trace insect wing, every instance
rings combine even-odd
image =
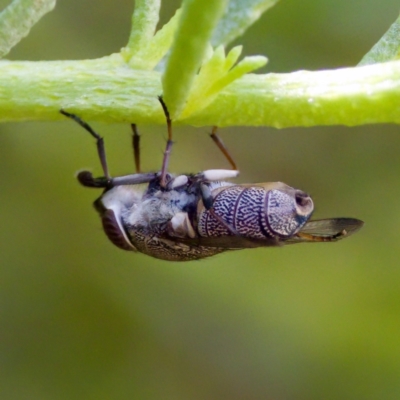
[[[259,239],[233,235],[216,237],[205,237],[191,238],[183,237],[179,238],[164,234],[164,238],[180,243],[196,247],[220,248],[226,250],[235,250],[248,248],[269,247],[279,246],[287,244],[325,242],[334,242],[346,238],[355,233],[363,226],[364,222],[360,220],[352,218],[335,218],[331,219],[325,219],[309,221],[296,235],[286,239]]]
[[[289,244],[313,242],[331,242],[340,240],[349,236],[357,232],[363,226],[364,222],[360,220],[352,218],[335,218],[331,219],[325,219],[309,221],[300,231],[300,232],[292,237],[285,240],[284,244]]]
[[[278,239],[259,239],[251,238],[243,236],[233,236],[208,237],[186,238],[180,238],[169,236],[164,235],[163,238],[179,243],[195,247],[201,247],[218,248],[226,250],[236,250],[250,248],[265,247],[269,247],[278,246],[282,244]]]

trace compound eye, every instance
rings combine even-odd
[[[107,236],[112,243],[123,250],[134,251],[136,250],[127,237],[125,232],[117,219],[113,210],[112,209],[108,209],[103,212],[101,216],[103,228]]]
[[[277,190],[269,190],[266,201],[266,224],[268,229],[274,236],[277,235],[281,237],[290,237],[297,233],[304,225],[311,216],[314,207],[311,197],[304,192],[297,190],[293,191]]]
[[[313,209],[313,202],[310,196],[306,193],[302,191],[296,189],[295,196],[296,210],[299,215],[308,216],[312,213]]]

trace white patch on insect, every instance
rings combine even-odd
[[[174,178],[173,179],[171,185],[171,189],[175,189],[181,187],[182,187],[188,183],[188,179],[187,175],[180,175]]]
[[[211,169],[213,170],[209,170],[203,171],[203,173],[202,174],[205,180],[211,181],[215,181],[227,179],[231,179],[236,177],[239,175],[239,171],[233,170]]]
[[[175,236],[180,237],[186,237],[195,238],[196,234],[191,223],[190,222],[188,215],[186,212],[179,212],[171,219],[170,224],[170,226],[173,231]]]
[[[134,247],[129,239],[124,228],[124,216],[125,216],[137,208],[137,204],[139,203],[146,188],[146,185],[135,185],[133,186],[118,186],[104,193],[101,200],[104,207],[109,210],[112,210],[115,216],[115,219],[118,224],[119,229],[125,240],[133,249]]]

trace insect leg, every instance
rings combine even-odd
[[[141,172],[140,163],[140,137],[136,124],[131,124],[132,131],[133,133],[132,138],[132,142],[134,154],[134,161],[137,174]]]
[[[90,125],[85,122],[74,114],[69,113],[63,110],[59,112],[67,117],[72,119],[76,122],[93,136],[96,140],[97,149],[99,157],[102,167],[104,175],[107,180],[110,180],[111,178],[109,174],[108,166],[106,158],[105,148],[104,143],[104,139],[91,128]],[[78,178],[82,184],[86,185],[80,180],[78,175]]]
[[[166,179],[169,160],[171,150],[173,142],[172,141],[172,122],[170,117],[169,112],[165,103],[163,100],[162,96],[159,96],[158,98],[160,102],[164,112],[166,119],[167,123],[168,137],[166,148],[164,152],[163,163],[162,163],[160,184],[164,189],[166,186]]]
[[[233,170],[237,170],[237,168],[236,164],[222,140],[217,134],[216,132],[218,128],[217,126],[213,126],[210,136],[214,142],[218,147],[227,159],[231,166]]]

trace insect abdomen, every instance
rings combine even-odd
[[[265,189],[255,186],[248,187],[238,186],[230,186],[222,190],[215,196],[213,204],[213,211],[228,225],[232,227],[236,232],[242,236],[263,239],[267,237],[272,237],[263,228],[262,220],[264,215],[264,206],[267,193]],[[198,229],[199,235],[204,237],[232,235],[231,231],[213,216],[211,212],[202,207],[198,215]]]

